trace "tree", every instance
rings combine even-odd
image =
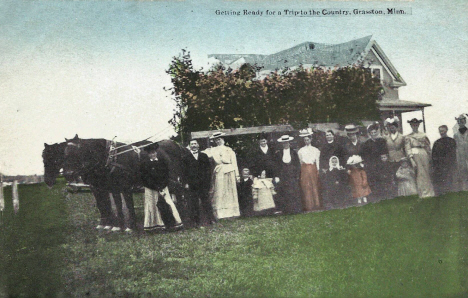
[[[305,127],[308,123],[329,122],[347,123],[352,122],[359,122],[363,119],[376,120],[379,116],[377,101],[381,89],[380,80],[372,77],[371,71],[360,64],[336,69],[299,67],[293,70],[289,69],[278,70],[262,78],[256,76],[260,68],[255,65],[244,64],[238,70],[228,69],[219,64],[207,71],[194,69],[189,52],[183,50],[181,55],[174,57],[167,71],[171,78],[173,86],[170,90],[176,103],[176,109],[170,122],[183,138],[193,131],[280,124],[290,124],[298,128]]]

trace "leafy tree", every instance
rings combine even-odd
[[[189,51],[183,50],[181,55],[174,57],[167,72],[171,77],[173,87],[170,89],[176,104],[174,115],[170,122],[181,136],[186,136],[193,131],[280,124],[290,124],[298,128],[305,127],[308,123],[331,122],[345,123],[359,122],[363,119],[374,120],[379,118],[377,102],[381,88],[379,79],[373,78],[370,70],[360,65],[331,69],[321,67],[305,69],[302,65],[295,69],[277,70],[264,77],[257,76],[260,66],[245,64],[236,70],[217,65],[207,71],[194,69]]]

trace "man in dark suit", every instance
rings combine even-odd
[[[214,216],[212,204],[209,198],[209,193],[211,181],[211,167],[209,157],[204,153],[199,151],[199,145],[197,140],[191,140],[189,144],[190,152],[183,157],[184,172],[183,183],[186,190],[186,199],[188,207],[188,217],[196,227],[201,225],[201,208],[202,208],[207,217],[208,223],[211,224],[216,221]]]

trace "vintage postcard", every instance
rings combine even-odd
[[[22,1],[4,0],[0,2],[0,172],[0,296],[105,297],[461,297],[468,294],[468,179],[468,59],[468,1],[210,1]]]

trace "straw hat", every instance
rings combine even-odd
[[[299,133],[299,137],[305,137],[310,136],[313,134],[307,129],[303,129],[299,131],[300,135]]]
[[[359,131],[359,129],[353,124],[349,124],[345,126],[345,132],[348,133],[358,133]]]
[[[226,135],[226,133],[220,132],[217,132],[213,133],[210,137],[210,139],[214,139],[219,138],[225,135]]]
[[[294,138],[288,135],[284,135],[282,136],[278,139],[276,140],[279,142],[287,142],[293,140]]]

